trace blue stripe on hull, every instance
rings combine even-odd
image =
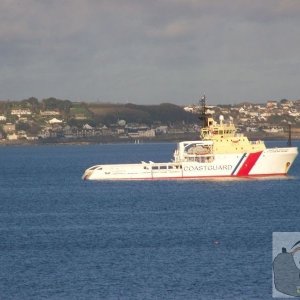
[[[236,166],[231,174],[233,176],[236,171],[240,165],[242,161],[246,155],[246,153],[243,154],[243,155]]]

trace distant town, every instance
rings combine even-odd
[[[35,96],[21,101],[4,100],[0,101],[0,144],[48,143],[111,142],[132,142],[137,143],[147,141],[174,141],[182,139],[198,139],[201,122],[199,118],[199,105],[195,104],[180,106],[168,103],[157,105],[146,105],[99,103],[75,102],[53,98],[38,100]],[[217,121],[221,114],[226,122],[233,122],[241,133],[246,133],[249,137],[265,139],[286,138],[289,123],[292,127],[292,133],[294,138],[300,139],[300,100],[293,100],[283,99],[278,101],[270,100],[262,104],[244,103],[233,105],[221,105],[207,106],[207,113],[212,115]]]

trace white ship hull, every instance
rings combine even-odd
[[[298,153],[297,147],[290,147],[288,148],[273,148],[251,153],[218,154],[210,155],[203,155],[197,156],[197,160],[193,161],[189,161],[162,163],[144,162],[137,164],[126,164],[100,165],[94,166],[86,170],[82,179],[91,180],[170,180],[193,179],[221,177],[254,177],[286,175],[294,161]]]

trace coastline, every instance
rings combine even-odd
[[[69,138],[53,138],[41,139],[33,141],[29,141],[25,139],[21,139],[12,141],[6,140],[0,140],[0,147],[11,146],[31,146],[54,145],[78,145],[101,144],[121,144],[158,143],[174,143],[179,142],[185,140],[198,140],[200,135],[193,133],[186,133],[184,134],[170,134],[162,135],[151,138],[141,138],[137,139],[129,138],[126,139],[115,136],[97,136],[93,137]],[[265,141],[288,140],[288,133],[275,134],[259,133],[247,133],[246,136],[251,140],[261,140]],[[292,134],[292,140],[300,140],[300,134],[298,133],[296,134]]]

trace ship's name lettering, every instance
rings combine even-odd
[[[213,171],[220,170],[232,170],[233,166],[231,165],[211,165],[209,166],[186,166],[184,167],[184,171],[210,171],[215,170]]]

